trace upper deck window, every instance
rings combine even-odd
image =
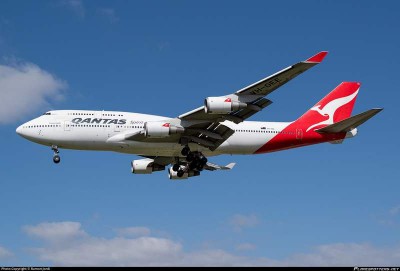
[[[51,115],[51,113],[49,112],[45,112],[47,113],[43,113],[43,115]]]

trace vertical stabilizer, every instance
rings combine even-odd
[[[349,118],[351,115],[359,90],[361,84],[358,82],[343,82],[332,91],[304,114],[295,122],[305,128],[305,132],[306,132],[327,126],[343,120]]]

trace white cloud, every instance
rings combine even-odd
[[[253,250],[257,248],[256,247],[254,244],[248,243],[240,243],[242,244],[238,244],[236,247],[236,250],[243,251]]]
[[[53,99],[60,100],[63,96],[61,91],[68,86],[65,82],[58,79],[48,72],[42,69],[36,65],[31,63],[19,63],[21,64],[5,65],[0,65],[0,92],[1,96],[0,103],[0,124],[10,123],[20,119],[24,116],[35,111],[36,110],[47,105],[49,99]]]
[[[131,237],[142,236],[146,236],[150,235],[151,231],[149,228],[145,227],[129,227],[125,228],[119,228],[115,230],[118,235],[121,236]]]
[[[115,23],[119,21],[119,17],[116,14],[115,10],[111,8],[98,8],[97,11],[97,13],[106,19],[111,23]]]
[[[4,259],[9,258],[13,256],[13,253],[12,253],[8,250],[5,248],[1,246],[0,247],[0,259]]]
[[[62,3],[62,5],[66,7],[70,10],[76,15],[81,18],[84,18],[85,16],[85,8],[82,1],[80,0],[64,0],[60,3]]]
[[[32,249],[39,259],[60,266],[397,266],[400,262],[400,246],[389,248],[383,248],[375,247],[369,244],[343,243],[322,245],[317,247],[310,253],[298,253],[281,260],[277,260],[265,257],[246,257],[238,255],[219,249],[208,249],[189,252],[185,251],[181,243],[167,238],[146,237],[128,238],[124,237],[104,238],[92,236],[86,233],[78,222],[58,222],[54,223],[42,223],[38,225],[24,227],[25,232],[32,236],[38,237],[44,241],[42,247]],[[242,247],[250,248],[252,244],[242,244]]]
[[[259,220],[256,215],[252,214],[250,215],[236,214],[231,218],[230,223],[234,228],[235,231],[240,231],[244,228],[254,227],[259,224]]]
[[[297,254],[290,257],[281,263],[284,265],[317,266],[396,266],[400,264],[400,246],[392,248],[378,248],[366,243],[362,244],[354,243],[338,243],[318,246],[313,253],[303,254]]]
[[[59,243],[60,242],[71,240],[82,237],[86,237],[86,233],[81,229],[81,224],[78,222],[55,222],[49,223],[45,222],[34,226],[27,226],[23,227],[24,231],[31,236],[41,239],[47,242]]]

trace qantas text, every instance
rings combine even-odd
[[[121,125],[126,124],[126,119],[112,119],[94,118],[84,118],[86,119],[79,118],[75,118],[71,120],[73,121],[72,122],[76,124],[90,123],[105,124],[117,124]]]

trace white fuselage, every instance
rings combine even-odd
[[[48,112],[41,116],[23,124],[17,129],[17,133],[29,140],[41,144],[49,146],[55,145],[61,148],[83,150],[113,151],[148,156],[180,156],[182,146],[175,135],[161,139],[148,139],[144,141],[129,140],[123,143],[113,140],[116,135],[127,133],[133,133],[142,131],[146,122],[151,121],[169,121],[173,118],[151,115],[125,112],[74,110],[57,110]],[[195,143],[190,143],[190,149],[200,151],[208,156],[223,154],[253,154],[291,123],[287,122],[261,122],[245,121],[238,124],[228,121],[222,123],[236,132],[224,142],[214,151],[210,150]],[[297,135],[293,131],[293,139]]]

